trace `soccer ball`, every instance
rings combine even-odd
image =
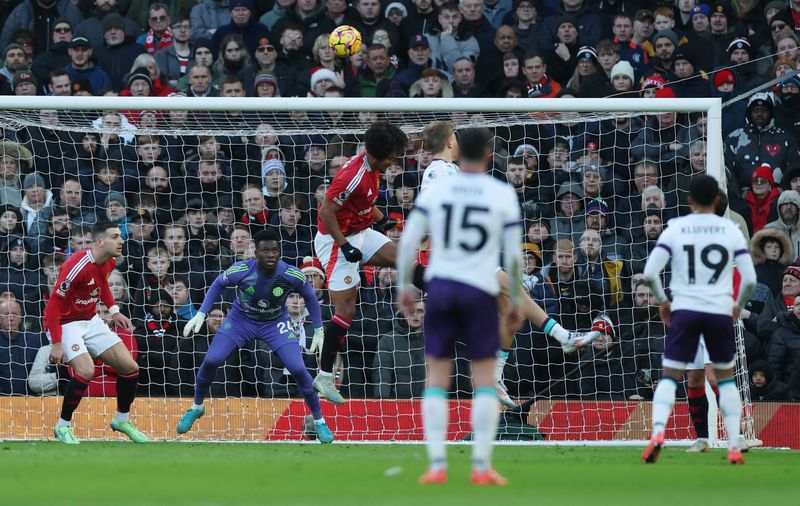
[[[359,31],[353,27],[348,25],[343,25],[334,29],[329,38],[329,43],[336,56],[342,58],[347,58],[360,51],[362,41],[362,37]]]

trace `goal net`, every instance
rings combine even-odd
[[[609,338],[577,353],[566,353],[537,327],[528,323],[515,337],[502,382],[520,406],[506,411],[501,431],[510,437],[553,440],[641,440],[647,437],[653,388],[658,380],[665,333],[652,297],[640,280],[646,257],[668,219],[686,213],[688,178],[704,170],[723,181],[720,107],[716,100],[625,99],[489,100],[413,99],[198,99],[179,96],[167,98],[2,97],[0,111],[2,185],[0,227],[4,250],[0,290],[4,291],[3,324],[12,326],[7,363],[0,363],[0,401],[0,438],[48,438],[70,371],[47,362],[48,344],[41,327],[42,310],[64,258],[89,245],[91,222],[102,217],[120,223],[126,238],[125,251],[110,279],[114,297],[137,326],[133,333],[118,332],[141,366],[140,384],[133,414],[140,429],[157,439],[176,439],[175,422],[192,402],[195,374],[236,293],[224,293],[200,334],[183,339],[182,327],[196,312],[215,277],[235,262],[254,257],[253,234],[269,227],[280,233],[283,259],[301,269],[315,287],[327,320],[332,313],[322,268],[312,251],[318,208],[326,188],[345,160],[363,149],[363,131],[376,120],[387,119],[408,133],[407,150],[381,177],[380,207],[402,225],[386,233],[396,241],[419,187],[419,176],[433,158],[420,137],[423,127],[432,120],[451,120],[459,127],[485,127],[494,134],[493,174],[517,188],[525,219],[525,272],[519,273],[531,297],[566,328],[584,331],[601,324]],[[420,402],[425,378],[421,302],[415,314],[400,314],[394,298],[397,278],[394,269],[363,266],[356,316],[337,366],[337,382],[349,402],[340,408],[323,401],[325,417],[340,440],[421,440]],[[203,440],[294,440],[304,438],[306,410],[294,381],[275,354],[258,338],[232,354],[216,374],[206,415],[185,438]],[[115,372],[98,366],[96,377],[75,416],[76,435],[91,438],[113,437],[105,427],[115,408]],[[470,393],[468,361],[459,345],[451,390],[451,440],[468,436]],[[305,347],[313,333],[302,298],[291,295],[286,305]],[[671,426],[674,438],[690,438],[688,410],[680,402]],[[316,373],[317,357],[305,352],[303,359],[312,375]],[[740,370],[741,390],[747,389],[746,374]]]

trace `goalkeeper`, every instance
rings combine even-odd
[[[188,432],[195,421],[205,414],[204,402],[217,369],[233,351],[241,348],[248,342],[258,338],[265,342],[278,356],[295,379],[302,394],[313,415],[315,432],[322,443],[333,442],[333,435],[322,416],[319,397],[312,386],[312,379],[303,362],[298,337],[295,333],[291,319],[286,310],[285,301],[292,291],[302,294],[312,319],[316,336],[323,333],[320,306],[313,288],[308,284],[304,274],[280,259],[279,239],[274,231],[265,230],[255,235],[256,259],[237,262],[217,277],[209,290],[197,315],[190,320],[184,329],[184,338],[200,330],[208,313],[225,287],[237,287],[237,297],[230,312],[214,337],[196,378],[194,403],[178,422],[177,433],[183,434]]]

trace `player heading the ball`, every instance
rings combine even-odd
[[[54,430],[55,438],[67,444],[79,444],[71,428],[71,419],[95,373],[95,357],[117,371],[117,412],[110,425],[113,430],[124,433],[135,443],[144,443],[148,438],[134,427],[129,418],[130,407],[135,397],[139,372],[139,366],[120,339],[97,314],[96,303],[101,300],[108,308],[115,325],[133,331],[131,320],[121,313],[110,290],[108,279],[116,264],[115,257],[122,256],[123,240],[118,224],[102,219],[94,225],[92,233],[93,242],[91,248],[72,254],[61,267],[51,296],[45,308],[43,326],[48,332],[52,345],[50,360],[54,363],[68,363],[74,372],[64,395],[60,418]]]
[[[292,320],[287,311],[285,302],[291,292],[301,293],[312,319],[316,337],[323,332],[320,306],[314,290],[301,271],[280,259],[280,247],[278,234],[271,229],[259,232],[255,237],[256,259],[236,262],[218,276],[210,288],[197,315],[189,321],[184,330],[184,337],[188,337],[201,329],[208,313],[225,288],[235,286],[237,290],[237,296],[232,308],[214,337],[197,375],[194,402],[177,424],[177,433],[183,434],[188,432],[195,421],[204,415],[205,411],[203,404],[218,369],[233,351],[240,349],[255,339],[261,339],[279,357],[297,382],[298,388],[310,410],[314,419],[315,432],[322,443],[333,442],[333,435],[322,416],[319,398],[312,386],[312,379],[305,367],[299,342]]]
[[[314,249],[324,268],[335,313],[325,328],[324,336],[315,334],[310,351],[321,350],[320,371],[314,380],[314,388],[327,399],[337,404],[346,402],[334,385],[333,366],[340,348],[344,346],[348,330],[354,317],[360,281],[359,268],[360,263],[384,267],[395,267],[396,245],[382,232],[394,227],[396,223],[383,214],[375,205],[379,196],[380,176],[406,148],[407,136],[402,130],[386,122],[376,122],[369,127],[365,135],[365,151],[347,160],[332,181],[318,212],[318,230],[314,240]],[[374,230],[373,225],[381,231]]]
[[[422,238],[429,233],[431,241],[430,261],[425,274],[426,288],[428,295],[424,322],[427,363],[427,381],[422,403],[424,429],[430,469],[421,477],[420,482],[438,484],[447,481],[445,445],[449,409],[447,394],[451,382],[452,366],[456,340],[466,342],[475,391],[472,404],[472,426],[474,434],[471,481],[475,484],[505,485],[506,480],[491,468],[491,456],[499,415],[495,372],[496,356],[499,346],[499,322],[497,297],[501,289],[496,274],[501,252],[504,266],[510,272],[521,273],[521,210],[514,189],[485,173],[491,156],[488,133],[481,129],[466,129],[459,133],[462,172],[434,181],[418,199],[406,223],[398,250],[399,304],[408,313],[415,302],[412,287],[413,263]],[[520,275],[509,276],[509,294],[512,303],[508,324],[512,330],[518,330],[523,320],[519,308],[522,292]]]
[[[735,223],[714,213],[719,200],[717,180],[707,175],[694,175],[690,182],[688,199],[693,214],[671,220],[668,227],[661,235],[645,266],[644,278],[659,302],[662,321],[669,327],[664,352],[662,378],[655,390],[653,401],[653,427],[651,439],[641,458],[644,463],[655,463],[664,443],[666,425],[674,404],[676,387],[689,363],[693,362],[702,335],[718,381],[719,406],[723,416],[729,443],[728,460],[734,464],[744,464],[739,447],[741,403],[734,375],[736,349],[734,323],[748,301],[756,282],[756,275],[746,240]],[[670,286],[672,301],[666,296],[660,278],[661,272],[669,262],[671,272]],[[733,276],[734,264],[739,268],[741,283],[738,299],[733,300]]]

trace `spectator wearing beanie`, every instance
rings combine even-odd
[[[96,3],[90,17],[85,17],[77,26],[73,25],[74,31],[74,37],[82,37],[86,38],[90,41],[91,47],[96,47],[104,44],[104,20],[106,16],[112,13],[119,14],[118,1],[116,3],[108,2],[103,2],[98,5]],[[123,17],[121,23],[125,36],[134,39],[141,33],[141,29],[134,20],[129,17]]]
[[[667,80],[671,82],[671,86],[679,98],[704,97],[710,96],[710,91],[708,81],[708,75],[701,69],[697,67],[694,51],[689,47],[685,46],[681,46],[674,51],[672,58],[672,71]]]
[[[641,96],[644,98],[654,98],[658,90],[666,85],[666,81],[662,75],[656,73],[648,76],[643,79],[641,87]]]
[[[621,60],[615,64],[611,71],[611,84],[615,94],[626,94],[634,89],[634,81],[635,77],[634,70],[631,64],[625,60]]]
[[[753,169],[763,163],[769,164],[774,170],[774,181],[779,184],[782,172],[799,155],[794,136],[776,125],[774,97],[771,92],[760,92],[752,95],[748,101],[745,125],[729,134],[725,140],[725,165],[737,178],[742,188],[749,186]]]
[[[751,179],[750,187],[745,194],[745,200],[750,208],[752,228],[753,233],[760,231],[769,222],[777,218],[777,201],[780,194],[780,189],[775,186],[775,179],[773,173],[773,168],[766,164],[762,164],[753,171]]]
[[[231,13],[231,18],[230,23],[219,27],[214,33],[211,39],[212,51],[216,54],[220,54],[221,43],[226,36],[232,34],[237,34],[241,36],[247,49],[247,54],[254,55],[259,45],[259,40],[265,37],[269,39],[273,38],[268,28],[257,20],[254,14],[252,0],[230,0],[228,5]]]
[[[657,31],[651,38],[655,52],[655,56],[651,61],[651,65],[652,69],[663,76],[667,76],[671,70],[672,60],[672,56],[678,46],[679,35],[671,29]]]
[[[784,129],[785,131],[794,133],[796,143],[800,144],[800,77],[795,76],[780,82],[779,101],[776,105],[776,119],[778,126]]]
[[[546,17],[544,21],[549,36],[546,40],[550,43],[554,43],[557,39],[556,35],[562,19],[563,15],[568,15],[575,18],[579,27],[581,40],[582,44],[595,45],[602,39],[605,38],[609,29],[607,18],[607,14],[593,8],[588,8],[589,2],[570,2],[569,6],[562,0],[559,4],[559,10],[564,14],[556,14]]]
[[[115,12],[107,15],[103,18],[103,43],[94,49],[94,54],[100,67],[104,69],[110,78],[113,90],[120,90],[126,86],[126,73],[132,68],[134,60],[141,54],[146,53],[144,46],[137,44],[132,38],[127,37],[123,29],[125,22],[125,18]]]
[[[764,82],[762,75],[768,75],[771,71],[771,58],[761,59],[761,63],[753,62],[754,56],[754,52],[750,40],[744,37],[738,37],[730,41],[726,49],[727,59],[719,66],[726,67],[731,67],[731,69],[736,75],[736,88],[738,93],[743,93],[751,90]]]

